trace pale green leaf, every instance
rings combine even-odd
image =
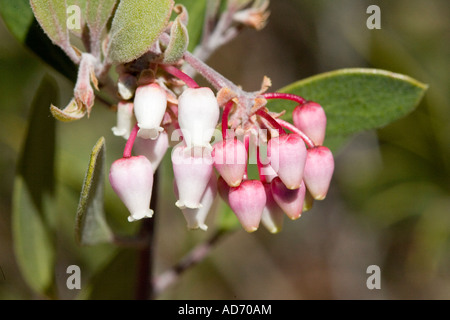
[[[187,48],[189,42],[188,33],[186,27],[182,23],[178,17],[174,22],[171,28],[170,40],[168,46],[164,52],[164,56],[163,63],[169,64],[173,64],[179,61],[183,56]]]
[[[44,31],[54,44],[64,48],[69,44],[69,37],[67,25],[66,0],[30,0],[30,3],[36,18]]]
[[[364,69],[356,68],[338,70],[317,75],[297,82],[283,88],[278,92],[297,94],[308,100],[314,101],[322,105],[327,115],[327,130],[324,144],[332,149],[339,147],[346,139],[359,132],[380,128],[406,115],[415,109],[421,100],[428,86],[407,76],[387,71],[375,69]],[[279,100],[269,101],[268,107],[271,111],[278,112],[286,110],[285,120],[292,121],[292,110],[296,107],[295,103]]]
[[[105,141],[103,137],[98,140],[91,153],[89,165],[85,177],[81,193],[77,211],[75,228],[76,232],[76,239],[79,244],[88,245],[92,245],[104,242],[112,241],[113,235],[105,219],[104,204],[104,182],[105,160]]]
[[[41,295],[48,295],[52,288],[54,277],[55,246],[52,240],[53,234],[51,225],[55,222],[52,210],[54,187],[55,122],[53,117],[49,117],[48,105],[57,99],[57,85],[51,78],[44,78],[39,88],[33,103],[28,131],[19,161],[18,170],[14,185],[12,219],[14,247],[18,264],[25,279],[32,289]]]
[[[111,61],[118,63],[125,63],[136,59],[148,51],[162,33],[166,27],[171,14],[173,4],[173,0],[149,0],[145,1],[135,0],[122,0],[118,6],[112,24],[110,34],[110,41],[107,55]]]
[[[99,39],[101,36],[112,14],[118,0],[90,0],[87,4],[86,19],[91,33],[95,38]]]

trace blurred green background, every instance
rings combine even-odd
[[[286,221],[281,234],[271,235],[262,227],[253,235],[241,230],[223,239],[205,261],[183,274],[179,282],[161,295],[159,299],[450,299],[450,59],[450,3],[446,0],[395,0],[391,1],[329,0],[273,0],[270,6],[271,14],[267,27],[260,32],[246,30],[236,39],[215,53],[208,62],[221,73],[249,91],[258,89],[265,74],[272,79],[274,90],[314,74],[347,67],[373,67],[406,74],[430,86],[419,107],[410,115],[375,132],[366,132],[355,137],[336,153],[336,169],[328,198],[317,203],[297,221]],[[73,123],[57,123],[57,212],[58,216],[56,276],[60,298],[73,299],[81,292],[67,290],[65,286],[67,265],[75,264],[81,267],[83,280],[81,298],[129,298],[134,285],[135,253],[132,249],[117,250],[108,244],[89,248],[76,246],[73,231],[76,208],[91,149],[100,136],[105,136],[108,165],[120,156],[124,141],[112,135],[111,128],[115,122],[115,114],[98,102],[90,118]],[[57,79],[61,100],[54,103],[61,107],[71,99],[73,85],[16,41],[0,20],[0,180],[0,299],[40,299],[28,288],[21,275],[14,256],[11,229],[11,198],[16,164],[26,132],[27,119],[32,98],[43,76],[48,73]],[[159,274],[174,264],[195,245],[208,238],[214,229],[214,212],[208,219],[210,231],[187,232],[182,215],[174,205],[170,162],[164,161],[161,170],[161,202],[156,218],[157,227],[155,273]],[[106,208],[111,228],[122,234],[132,233],[137,225],[126,223],[126,210],[106,183]],[[376,3],[381,9],[381,30],[366,29],[367,7]],[[370,290],[366,288],[367,268],[370,264],[381,267],[381,290]],[[218,209],[224,204],[218,201]]]

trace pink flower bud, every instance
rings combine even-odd
[[[296,134],[284,134],[278,137],[270,139],[268,145],[268,156],[270,160],[270,164],[288,189],[298,189],[300,186],[303,178],[303,174],[306,158],[306,148],[304,143],[300,136]]]
[[[164,156],[167,150],[169,145],[169,141],[168,134],[164,131],[159,134],[159,136],[154,140],[149,139],[145,139],[138,137],[136,138],[134,146],[136,154],[146,156],[152,164],[153,170],[155,172]]]
[[[135,120],[133,112],[133,103],[129,102],[122,101],[118,103],[117,110],[117,121],[116,126],[112,128],[113,134],[116,136],[121,136],[126,139],[128,139],[132,129],[135,123]]]
[[[144,85],[137,88],[134,100],[134,112],[140,129],[137,136],[147,139],[156,139],[163,129],[160,125],[164,117],[167,105],[167,96],[164,90],[160,86],[155,83]]]
[[[182,209],[186,207],[193,209],[200,208],[203,194],[213,173],[213,162],[210,154],[206,153],[199,155],[192,155],[186,152],[187,146],[180,146],[174,148],[172,152],[172,160],[174,175],[179,195],[176,206]]]
[[[243,227],[248,232],[253,232],[258,229],[266,202],[266,193],[263,184],[258,180],[246,180],[241,183],[240,186],[230,188],[228,197],[230,206]]]
[[[196,209],[186,208],[181,209],[187,224],[188,229],[200,229],[205,231],[209,228],[205,223],[208,214],[212,206],[214,201],[217,194],[217,183],[215,175],[211,175],[210,180],[202,196],[201,201],[202,206]],[[174,187],[175,194],[178,198],[178,189],[175,182]]]
[[[302,131],[317,145],[322,145],[325,138],[327,119],[325,113],[323,109],[318,103],[312,102],[308,102],[298,106],[294,109],[293,114],[293,121],[295,126]]]
[[[290,219],[295,220],[301,216],[303,209],[306,187],[302,181],[300,188],[292,190],[288,189],[280,179],[279,177],[278,177],[271,181],[271,189],[274,200]]]
[[[96,58],[91,54],[87,53],[83,53],[79,65],[77,79],[74,90],[74,98],[78,105],[82,105],[83,107],[87,109],[88,117],[94,104],[95,94],[91,84],[91,80],[96,82],[97,80],[95,77],[94,68],[95,70]]]
[[[306,163],[304,173],[304,183],[314,199],[318,200],[322,200],[326,197],[333,173],[334,169],[334,159],[330,150],[322,145],[314,148],[308,149]]]
[[[113,189],[128,209],[130,213],[128,219],[130,222],[147,217],[152,217],[154,211],[149,208],[152,194],[153,180],[153,172],[152,167],[148,159],[143,156],[135,156],[137,157],[122,158],[115,161],[110,168],[109,180]]]
[[[219,173],[228,184],[230,186],[235,187],[240,184],[245,173],[247,165],[247,152],[244,144],[237,139],[229,139],[231,140],[226,140],[216,143],[213,147],[212,155],[214,162],[214,166]]]
[[[283,225],[284,213],[283,211],[274,199],[270,182],[264,185],[266,196],[266,203],[262,213],[261,222],[267,230],[271,233],[277,233],[281,231]]]
[[[178,100],[178,122],[187,146],[190,148],[197,147],[210,147],[210,142],[220,115],[219,105],[213,92],[210,88],[206,87],[200,88],[188,88],[181,94]]]

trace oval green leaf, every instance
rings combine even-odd
[[[67,53],[71,53],[73,50],[70,44],[69,34],[67,26],[67,8],[66,1],[56,0],[29,0],[35,17],[44,31],[54,44],[59,46]]]
[[[121,0],[117,9],[112,24],[110,34],[110,41],[107,55],[112,62],[119,63],[126,63],[138,58],[151,48],[166,27],[170,17],[173,5],[173,0],[149,0],[145,1],[137,0]]]
[[[49,116],[48,105],[57,99],[57,86],[54,80],[49,78],[44,78],[33,101],[28,131],[18,164],[18,169],[14,184],[13,196],[12,223],[14,246],[17,261],[25,280],[33,290],[42,295],[48,296],[52,289],[54,277],[55,246],[53,240],[52,224],[54,223],[53,204],[54,185],[55,181],[54,172],[55,138],[55,119]]]
[[[105,140],[102,136],[93,148],[91,153],[89,165],[85,177],[81,193],[76,216],[75,234],[77,242],[82,245],[92,245],[104,242],[108,242],[113,239],[113,235],[105,219],[104,204],[104,182],[105,160]]]
[[[357,133],[368,130],[380,128],[406,115],[415,109],[421,100],[428,86],[408,76],[377,69],[353,68],[355,69],[343,69],[317,75],[294,83],[279,90],[281,92],[299,95],[308,100],[314,101],[322,105],[327,115],[327,128],[325,145],[335,150],[347,139]],[[268,107],[271,111],[278,112],[286,110],[285,120],[292,121],[292,111],[295,107],[294,103],[281,100],[274,100],[269,102]]]
[[[181,22],[179,18],[176,18],[171,28],[170,40],[168,46],[164,52],[164,56],[163,63],[169,64],[173,64],[179,61],[183,56],[188,47],[189,39],[188,32],[185,26]]]
[[[175,2],[184,6],[189,14],[189,20],[187,26],[188,33],[189,37],[189,41],[188,50],[193,51],[198,44],[200,43],[203,31],[205,17],[207,6],[207,0],[179,0]],[[214,3],[210,0],[209,2]]]

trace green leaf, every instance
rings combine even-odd
[[[30,3],[36,18],[46,34],[51,39],[53,43],[63,48],[70,46],[67,24],[66,1],[56,0],[30,0]]]
[[[125,63],[136,59],[148,51],[166,27],[171,14],[173,4],[173,0],[149,0],[145,1],[135,0],[121,0],[117,9],[112,24],[110,34],[110,42],[107,55],[111,61],[118,63]]]
[[[89,28],[91,33],[96,39],[100,39],[101,35],[107,24],[112,14],[118,0],[90,0],[87,5],[87,12],[86,17]]]
[[[44,77],[33,102],[28,131],[19,161],[17,174],[14,185],[13,196],[12,224],[15,254],[20,268],[25,279],[32,289],[40,294],[48,295],[52,289],[54,269],[55,247],[52,240],[53,234],[51,226],[54,219],[52,215],[52,206],[54,186],[55,122],[53,117],[49,116],[48,105],[57,99],[57,86],[54,80]]]
[[[71,80],[75,81],[77,73],[77,69],[75,65],[59,47],[54,45],[50,39],[46,36],[34,17],[29,0],[0,0],[0,13],[4,22],[14,37],[21,43],[25,45],[38,55],[44,61]]]
[[[79,244],[86,245],[92,245],[104,242],[112,241],[113,235],[105,219],[104,204],[103,200],[104,196],[104,182],[105,160],[105,139],[101,137],[92,150],[89,165],[85,177],[77,210],[75,231],[76,229],[76,239]]]
[[[337,149],[347,139],[357,133],[368,130],[380,128],[408,114],[418,105],[427,89],[427,85],[421,83],[407,76],[377,69],[343,69],[317,75],[297,82],[282,88],[280,92],[295,94],[316,102],[322,105],[327,115],[327,130],[324,144],[332,149]],[[287,110],[284,120],[292,121],[292,114],[295,104],[280,100],[269,101],[268,107],[271,111],[278,112],[282,110]]]
[[[183,56],[187,48],[189,42],[188,33],[186,27],[182,23],[179,18],[176,18],[171,28],[170,40],[168,46],[164,52],[164,56],[163,63],[169,64],[173,64],[179,61]]]

